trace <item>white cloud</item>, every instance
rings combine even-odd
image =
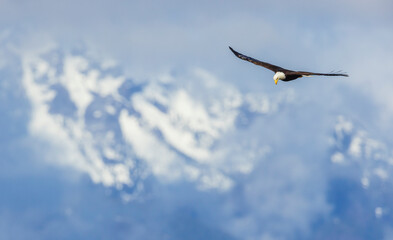
[[[343,163],[345,159],[343,154],[339,152],[334,153],[331,157],[331,161],[334,163],[338,163],[339,164]]]
[[[23,63],[24,85],[27,95],[33,106],[29,132],[35,137],[48,141],[53,148],[50,152],[51,162],[74,167],[82,172],[88,173],[94,182],[121,189],[123,185],[134,186],[135,182],[149,173],[166,182],[180,181],[184,180],[194,182],[199,189],[204,190],[215,189],[228,192],[234,185],[232,174],[251,174],[256,163],[270,151],[268,146],[261,146],[244,136],[239,139],[228,140],[229,134],[236,138],[236,126],[240,111],[248,111],[257,114],[273,114],[281,106],[293,101],[292,97],[285,97],[291,93],[282,93],[282,97],[276,98],[274,102],[267,96],[262,95],[263,110],[256,109],[260,103],[259,96],[250,94],[245,97],[237,90],[230,85],[222,82],[206,71],[198,68],[183,76],[189,84],[182,87],[171,85],[171,81],[152,81],[126,100],[118,91],[126,76],[113,77],[109,74],[103,74],[99,68],[94,68],[86,56],[64,54],[64,58],[55,63],[64,62],[64,65],[56,66],[44,57],[53,54],[58,54],[56,50],[44,51],[39,54],[22,55]],[[69,96],[69,102],[65,99],[63,105],[76,105],[75,114],[62,112],[62,106],[53,105],[60,94],[53,86],[63,86]],[[147,170],[142,168],[134,171],[135,161],[141,161],[147,166]],[[126,142],[121,141],[115,133],[117,124]],[[116,117],[118,121],[106,123],[108,116]],[[106,102],[97,104],[99,98],[95,96],[105,97]],[[126,108],[132,108],[136,113],[130,111]]]
[[[81,72],[87,70],[88,66],[87,60],[79,56],[75,57],[65,57],[64,68],[64,74],[61,78],[61,82],[67,89],[71,99],[77,107],[78,111],[78,116],[81,117],[83,116],[87,107],[93,100],[92,91],[96,84],[95,79],[99,76],[95,76],[94,72],[89,72],[89,74],[87,75]]]
[[[92,96],[85,84],[90,81],[75,69],[82,70],[86,69],[86,61],[80,58],[68,60],[65,66],[63,76],[58,76],[48,62],[38,57],[35,58],[22,56],[23,66],[23,83],[28,97],[32,104],[32,113],[29,128],[30,133],[37,138],[45,140],[52,149],[48,152],[48,156],[44,156],[48,161],[72,167],[81,171],[89,174],[94,182],[110,186],[122,184],[128,185],[132,184],[130,176],[124,172],[129,170],[128,166],[124,163],[123,167],[107,165],[104,162],[99,151],[95,146],[96,142],[93,136],[85,128],[85,124],[82,117],[74,121],[72,117],[49,113],[50,105],[57,93],[51,89],[51,85],[57,83],[62,83],[69,88],[71,97],[76,105],[79,107],[79,116],[83,115],[87,106],[92,100]]]
[[[338,116],[335,128],[335,135],[336,139],[334,143],[335,147],[334,146],[335,151],[331,157],[332,162],[337,163],[346,163],[340,165],[352,167],[356,166],[361,168],[362,176],[359,178],[364,188],[368,188],[372,183],[376,179],[372,177],[375,176],[380,180],[386,181],[393,172],[393,165],[391,161],[392,157],[392,153],[388,149],[386,145],[382,142],[369,137],[369,133],[364,130],[355,128],[354,124],[350,121],[342,116]]]
[[[169,114],[164,113],[145,100],[142,96],[134,96],[132,100],[134,106],[137,111],[139,111],[152,129],[156,128],[161,131],[166,141],[180,151],[194,159],[202,161],[209,159],[210,155],[206,148],[197,146],[196,140],[194,137],[194,133],[203,129],[198,129],[199,121],[203,125],[203,121],[208,124],[208,118],[206,118],[206,114],[201,106],[193,106],[184,92],[181,91],[173,93],[175,99],[171,100],[171,104],[167,106],[168,108]],[[194,115],[195,122],[188,122],[187,120],[193,118],[189,114]],[[173,105],[182,104],[184,108],[173,107]],[[183,95],[183,99],[178,99],[178,95]],[[183,118],[184,114],[188,115]],[[192,129],[184,129],[189,127]]]
[[[169,149],[161,142],[150,132],[147,131],[142,127],[137,118],[128,115],[127,110],[122,110],[122,111],[119,117],[120,126],[121,126],[124,136],[134,150],[137,156],[148,162],[151,167],[152,171],[156,176],[165,180],[174,180],[179,178],[181,174],[181,160],[174,152]]]
[[[376,218],[381,218],[383,214],[383,209],[381,207],[377,207],[376,209],[375,207],[375,214]]]

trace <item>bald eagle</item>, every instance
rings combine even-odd
[[[234,50],[230,47],[229,47],[232,52],[239,58],[243,60],[248,61],[255,64],[266,68],[274,72],[275,72],[275,74],[273,78],[277,86],[278,80],[287,81],[291,81],[302,77],[315,75],[324,76],[341,76],[348,77],[348,75],[344,73],[318,73],[302,71],[294,71],[290,70],[274,65],[264,62],[258,60],[247,56],[240,53]]]

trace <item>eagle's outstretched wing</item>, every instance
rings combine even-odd
[[[282,68],[278,66],[274,65],[264,62],[258,60],[247,56],[240,53],[234,50],[230,47],[228,48],[239,58],[243,60],[248,61],[255,64],[266,68],[274,72],[281,71],[287,71],[287,69]]]
[[[304,76],[310,76],[314,75],[323,76],[341,76],[348,77],[349,75],[345,73],[336,72],[330,73],[316,73],[312,72],[298,71],[292,71],[291,74],[299,75]]]

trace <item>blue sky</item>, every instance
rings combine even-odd
[[[282,1],[272,2],[202,1],[196,2],[172,1],[159,3],[152,1],[77,1],[57,2],[42,0],[33,2],[0,1],[0,136],[0,239],[7,239],[356,239],[391,239],[393,235],[392,216],[393,191],[391,178],[393,161],[391,126],[393,115],[393,85],[391,81],[393,58],[392,5],[390,1]],[[228,46],[248,55],[291,69],[321,72],[343,70],[349,73],[350,78],[303,78],[296,81],[275,85],[270,71],[239,60],[229,51]]]

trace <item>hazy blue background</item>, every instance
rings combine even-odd
[[[388,0],[372,1],[224,1],[46,1],[0,1],[0,239],[337,239],[393,239],[393,139],[392,131],[393,111],[393,2]],[[237,59],[229,50],[228,46],[248,55],[291,69],[323,72],[345,70],[350,78],[303,78],[294,82],[274,84],[272,72]]]

